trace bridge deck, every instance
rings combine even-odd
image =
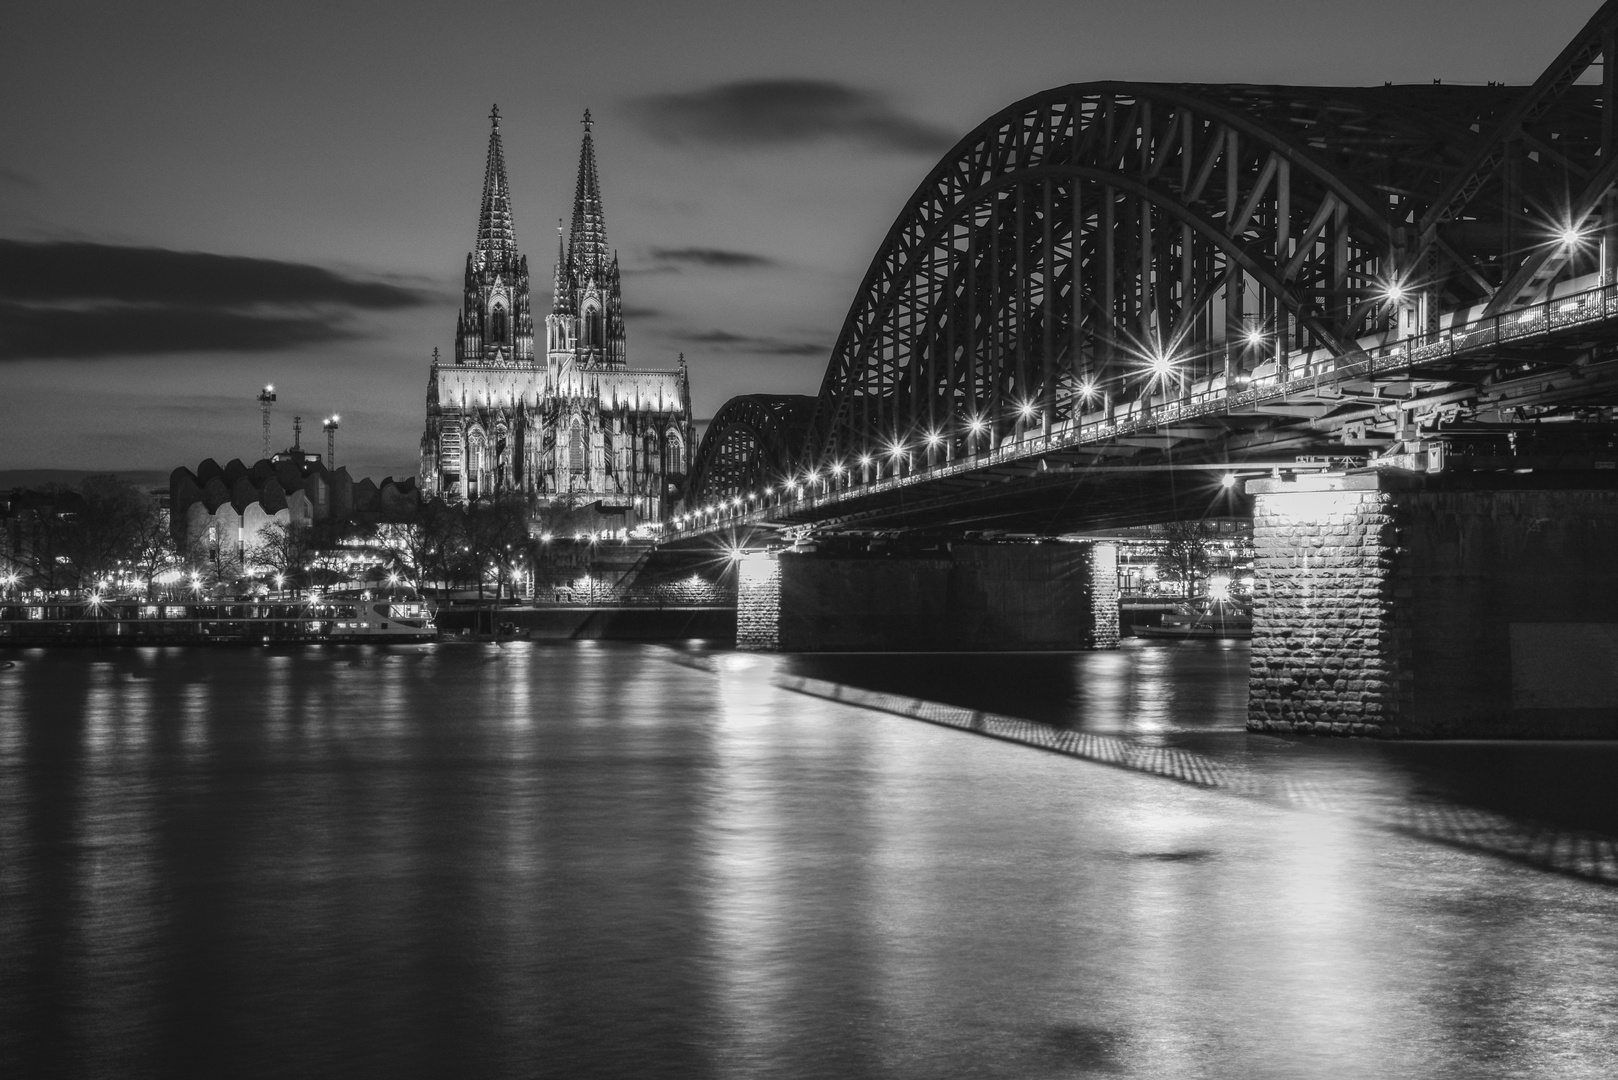
[[[1160,517],[1164,498],[1175,502],[1196,491],[1219,492],[1219,472],[1325,467],[1300,458],[1366,458],[1372,451],[1393,449],[1403,423],[1465,408],[1473,415],[1568,402],[1618,404],[1618,363],[1593,350],[1614,340],[1618,322],[1618,285],[1578,288],[1589,280],[1569,284],[1546,300],[1496,316],[1479,318],[1476,309],[1444,316],[1437,332],[1393,341],[1364,340],[1353,354],[1294,353],[1260,367],[1245,387],[1228,386],[1222,373],[1188,383],[1176,395],[1160,394],[1109,414],[1094,413],[1014,436],[995,448],[863,483],[851,468],[843,485],[766,505],[707,507],[665,531],[666,543],[700,542],[742,530],[807,528],[861,531],[940,525],[1045,529]],[[1095,482],[1129,473],[1128,490],[1105,491]],[[1200,471],[1204,482],[1187,483],[1171,474]],[[1075,505],[1076,484],[1094,487]]]

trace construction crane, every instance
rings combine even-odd
[[[268,460],[271,456],[271,440],[270,436],[271,412],[271,407],[277,399],[272,384],[266,384],[260,392],[257,399],[261,406],[262,418],[262,439],[263,449],[262,458]]]
[[[329,470],[335,470],[335,440],[340,418],[337,414],[333,414],[324,421],[323,427],[327,435],[327,466]]]

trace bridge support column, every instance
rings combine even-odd
[[[751,651],[774,651],[780,648],[779,622],[781,601],[781,565],[779,553],[755,552],[743,555],[738,564],[737,649]]]
[[[1618,486],[1599,473],[1411,475],[1388,473],[1254,481],[1256,576],[1248,728],[1259,731],[1388,737],[1618,737],[1618,516]]]
[[[929,651],[1056,650],[1114,648],[1118,641],[1117,551],[1114,544],[1100,543],[954,544],[949,550],[919,554],[830,554],[814,552],[746,555],[740,562],[738,579],[737,647],[750,650]]]

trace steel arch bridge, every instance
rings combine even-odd
[[[754,423],[741,398],[722,409],[709,430],[691,488],[690,505],[737,498],[783,478],[836,474],[842,484],[870,483],[990,450],[1029,432],[1168,399],[1195,381],[1234,397],[1250,384],[1353,365],[1373,342],[1432,333],[1464,312],[1487,319],[1541,296],[1557,278],[1591,273],[1608,283],[1607,236],[1615,222],[1614,87],[1618,5],[1609,0],[1532,87],[1419,85],[1360,88],[1086,83],[1039,93],[995,114],[959,142],[930,172],[896,219],[852,302],[800,441],[782,458],[782,446],[730,428]]]
[[[693,474],[711,494],[726,493],[727,497],[759,492],[793,473],[796,456],[801,450],[816,403],[815,397],[802,395],[743,395],[728,400],[715,415],[693,463]]]

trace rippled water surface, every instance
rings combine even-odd
[[[190,649],[0,653],[0,1076],[1153,1077],[1614,1076],[1618,1061],[1618,889],[1410,827],[1430,817],[1596,839],[1608,833],[1610,747],[1379,747],[1250,737],[1240,731],[1246,655],[1213,647],[1054,658],[700,657],[659,647],[575,644],[267,651]],[[1037,750],[781,688],[794,675],[1010,713],[1228,762],[1287,798],[1252,797]]]

